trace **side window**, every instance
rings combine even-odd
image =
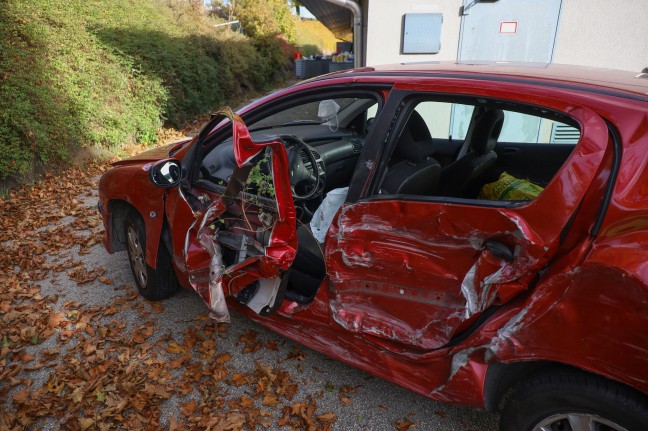
[[[379,191],[383,195],[407,195],[443,198],[478,199],[482,201],[527,201],[535,199],[555,175],[570,155],[580,137],[578,125],[567,115],[534,106],[525,106],[502,101],[474,100],[463,98],[454,100],[420,100],[412,102],[403,112],[407,118],[398,132]]]
[[[367,109],[367,119],[370,120],[375,119],[376,115],[377,117],[378,109],[378,104],[377,102],[373,104]]]
[[[575,145],[578,141],[580,137],[580,132],[577,128],[561,122],[551,119],[519,112],[505,111],[505,121],[499,138],[499,142],[507,142],[520,144],[525,143],[531,144],[548,143],[571,144]]]
[[[579,129],[559,121],[533,114],[517,112],[504,109],[505,119],[498,141],[519,144],[526,143],[530,144],[543,143],[570,144],[575,145],[580,137]],[[461,140],[465,139],[473,113],[473,106],[466,105],[452,104],[452,110],[450,118],[450,133],[453,138]],[[427,104],[432,102],[423,102]]]
[[[423,101],[417,105],[415,109],[423,118],[433,138],[450,139],[448,138],[463,140],[465,135],[475,106],[456,103],[433,101]]]

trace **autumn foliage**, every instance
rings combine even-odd
[[[167,0],[8,0],[0,8],[0,155],[0,181],[15,175],[39,172],[43,166],[66,163],[82,148],[91,148],[98,154],[113,154],[127,143],[151,144],[157,140],[157,130],[164,124],[179,127],[199,116],[210,113],[250,90],[262,90],[281,80],[289,67],[288,59],[273,38],[254,39],[231,30],[228,26],[214,27],[224,20],[205,14],[195,1]]]
[[[139,429],[156,430],[165,427],[172,429],[253,430],[286,425],[294,429],[328,430],[336,419],[336,414],[318,412],[316,394],[296,400],[299,382],[277,364],[267,364],[255,359],[247,359],[252,367],[244,371],[234,371],[230,365],[235,355],[252,355],[261,350],[277,352],[278,341],[261,339],[256,331],[248,330],[238,335],[238,351],[223,351],[219,346],[219,339],[235,336],[227,326],[214,323],[205,313],[187,323],[183,333],[170,333],[160,326],[159,315],[173,304],[144,301],[133,286],[116,284],[105,269],[85,260],[85,256],[101,247],[102,228],[94,203],[97,178],[107,166],[93,165],[86,169],[72,169],[11,193],[8,199],[0,202],[0,353],[0,430],[38,429],[53,422],[64,429],[85,430]],[[173,398],[179,406],[178,414],[163,418],[163,406]],[[286,356],[285,361],[302,361],[305,354],[297,347]],[[102,290],[114,292],[110,302],[101,302]],[[73,289],[84,301],[70,300],[67,295]],[[137,317],[135,325],[124,320],[124,314]]]

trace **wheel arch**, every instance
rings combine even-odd
[[[582,375],[588,375],[601,380],[607,381],[614,385],[620,385],[635,393],[641,398],[645,399],[648,405],[648,395],[647,395],[628,385],[601,375],[594,373],[572,366],[556,362],[548,361],[519,361],[521,362],[505,363],[499,362],[490,364],[487,370],[484,383],[484,410],[491,412],[495,412],[499,410],[506,400],[511,391],[518,385],[524,382],[529,381],[542,375],[557,373],[572,373]]]
[[[135,206],[124,200],[119,199],[115,199],[108,202],[108,209],[111,215],[110,232],[110,247],[113,252],[122,251],[127,249],[124,225],[125,225],[125,219],[130,212],[136,212],[141,218],[142,216]]]
[[[113,199],[108,202],[108,209],[110,213],[110,245],[112,252],[114,252],[126,250],[127,246],[124,227],[126,218],[129,213],[135,213],[143,220],[146,228],[146,243],[147,249],[146,258],[147,264],[153,268],[157,267],[157,255],[160,241],[163,241],[167,250],[172,250],[170,230],[165,216],[163,213],[152,218],[152,212],[146,215],[132,203],[122,199]],[[155,219],[162,219],[161,227],[158,222],[150,223],[145,222],[147,217]]]

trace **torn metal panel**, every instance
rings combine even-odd
[[[193,288],[198,292],[209,307],[212,317],[219,322],[229,322],[229,314],[225,300],[222,277],[225,267],[222,256],[221,248],[217,238],[217,233],[214,228],[216,220],[224,211],[224,205],[222,200],[216,200],[209,207],[203,216],[195,221],[191,228],[187,233],[185,244],[185,260],[188,261],[190,241],[190,233],[196,228],[195,225],[198,224],[196,237],[198,244],[204,248],[210,256],[207,279],[197,276],[194,270],[190,276],[189,280]]]
[[[499,293],[507,300],[522,290],[529,280],[527,275],[540,268],[548,257],[541,237],[514,215],[489,208],[477,207],[466,209],[434,202],[394,201],[374,201],[344,207],[331,229],[326,251],[334,298],[330,309],[336,322],[350,330],[377,336],[425,349],[435,349],[447,344],[453,336],[465,328],[487,308],[502,298]],[[485,245],[494,239],[510,251],[511,262],[495,256]],[[397,283],[385,281],[384,274],[388,274]]]
[[[237,294],[244,288],[259,279],[274,280],[292,264],[296,251],[295,211],[288,174],[288,161],[285,147],[281,141],[253,142],[243,121],[229,109],[225,109],[216,114],[232,121],[234,151],[237,167],[224,194],[213,197],[207,208],[193,209],[195,220],[187,231],[183,252],[191,286],[197,291],[209,306],[214,319],[228,322],[229,316],[225,296]],[[267,149],[271,152],[272,178],[277,208],[263,209],[260,200],[246,195],[244,188],[254,159]],[[268,302],[258,298],[251,304],[256,308],[262,302]],[[269,292],[263,287],[256,293],[262,296]],[[276,288],[270,299],[275,302]],[[208,268],[208,277],[203,276]],[[226,256],[224,248],[230,250]],[[265,212],[273,211],[276,216]]]

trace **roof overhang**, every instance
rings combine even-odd
[[[339,39],[350,42],[353,40],[353,14],[349,9],[321,0],[301,0],[300,3],[304,5],[311,13]]]

